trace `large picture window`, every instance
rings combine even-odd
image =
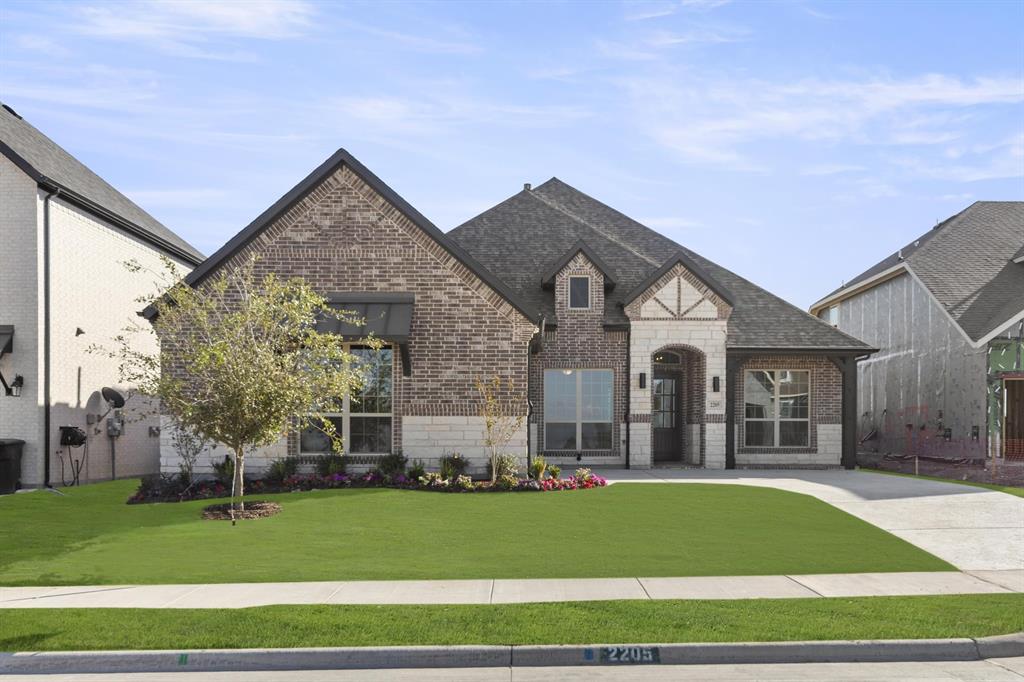
[[[809,445],[809,371],[779,370],[746,370],[744,378],[744,396],[745,410],[744,421],[745,445],[749,447],[805,447]]]
[[[393,357],[391,348],[383,348],[378,351],[364,346],[352,345],[346,348],[363,377],[363,385],[359,392],[336,401],[339,410],[326,415],[343,441],[344,453],[349,454],[387,454],[391,452],[392,421],[392,369]],[[303,430],[300,436],[300,451],[304,454],[323,454],[331,452],[331,439],[314,425]]]
[[[579,451],[584,450],[610,450],[612,446],[613,371],[607,370],[545,369],[544,383],[545,450]]]

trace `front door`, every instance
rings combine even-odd
[[[653,458],[655,462],[680,462],[681,429],[679,391],[680,382],[676,372],[655,372],[652,384],[652,418],[653,440]]]
[[[1024,459],[1024,380],[1005,380],[1006,415],[1005,422],[1004,455],[1006,459]]]

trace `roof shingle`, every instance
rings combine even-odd
[[[554,177],[535,189],[522,191],[449,232],[448,237],[465,248],[497,276],[506,282],[550,320],[555,319],[553,293],[540,287],[543,268],[579,240],[585,241],[616,273],[619,284],[606,296],[605,323],[613,326],[629,323],[622,308],[626,298],[673,254],[682,252],[729,292],[735,305],[728,326],[727,345],[732,348],[750,348],[871,350],[868,345],[840,331],[748,281],[563,182]]]
[[[200,252],[110,185],[69,153],[7,107],[0,105],[0,151],[33,177],[38,182],[45,181],[82,198],[134,227],[140,235],[196,265],[205,258]]]

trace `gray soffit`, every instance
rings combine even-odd
[[[60,198],[76,205],[138,238],[191,265],[199,264],[205,256],[121,193],[4,104],[0,109],[0,152],[43,188],[50,191],[59,190]]]

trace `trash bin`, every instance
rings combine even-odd
[[[16,491],[20,479],[22,450],[25,441],[17,439],[0,439],[0,494],[10,494]]]

